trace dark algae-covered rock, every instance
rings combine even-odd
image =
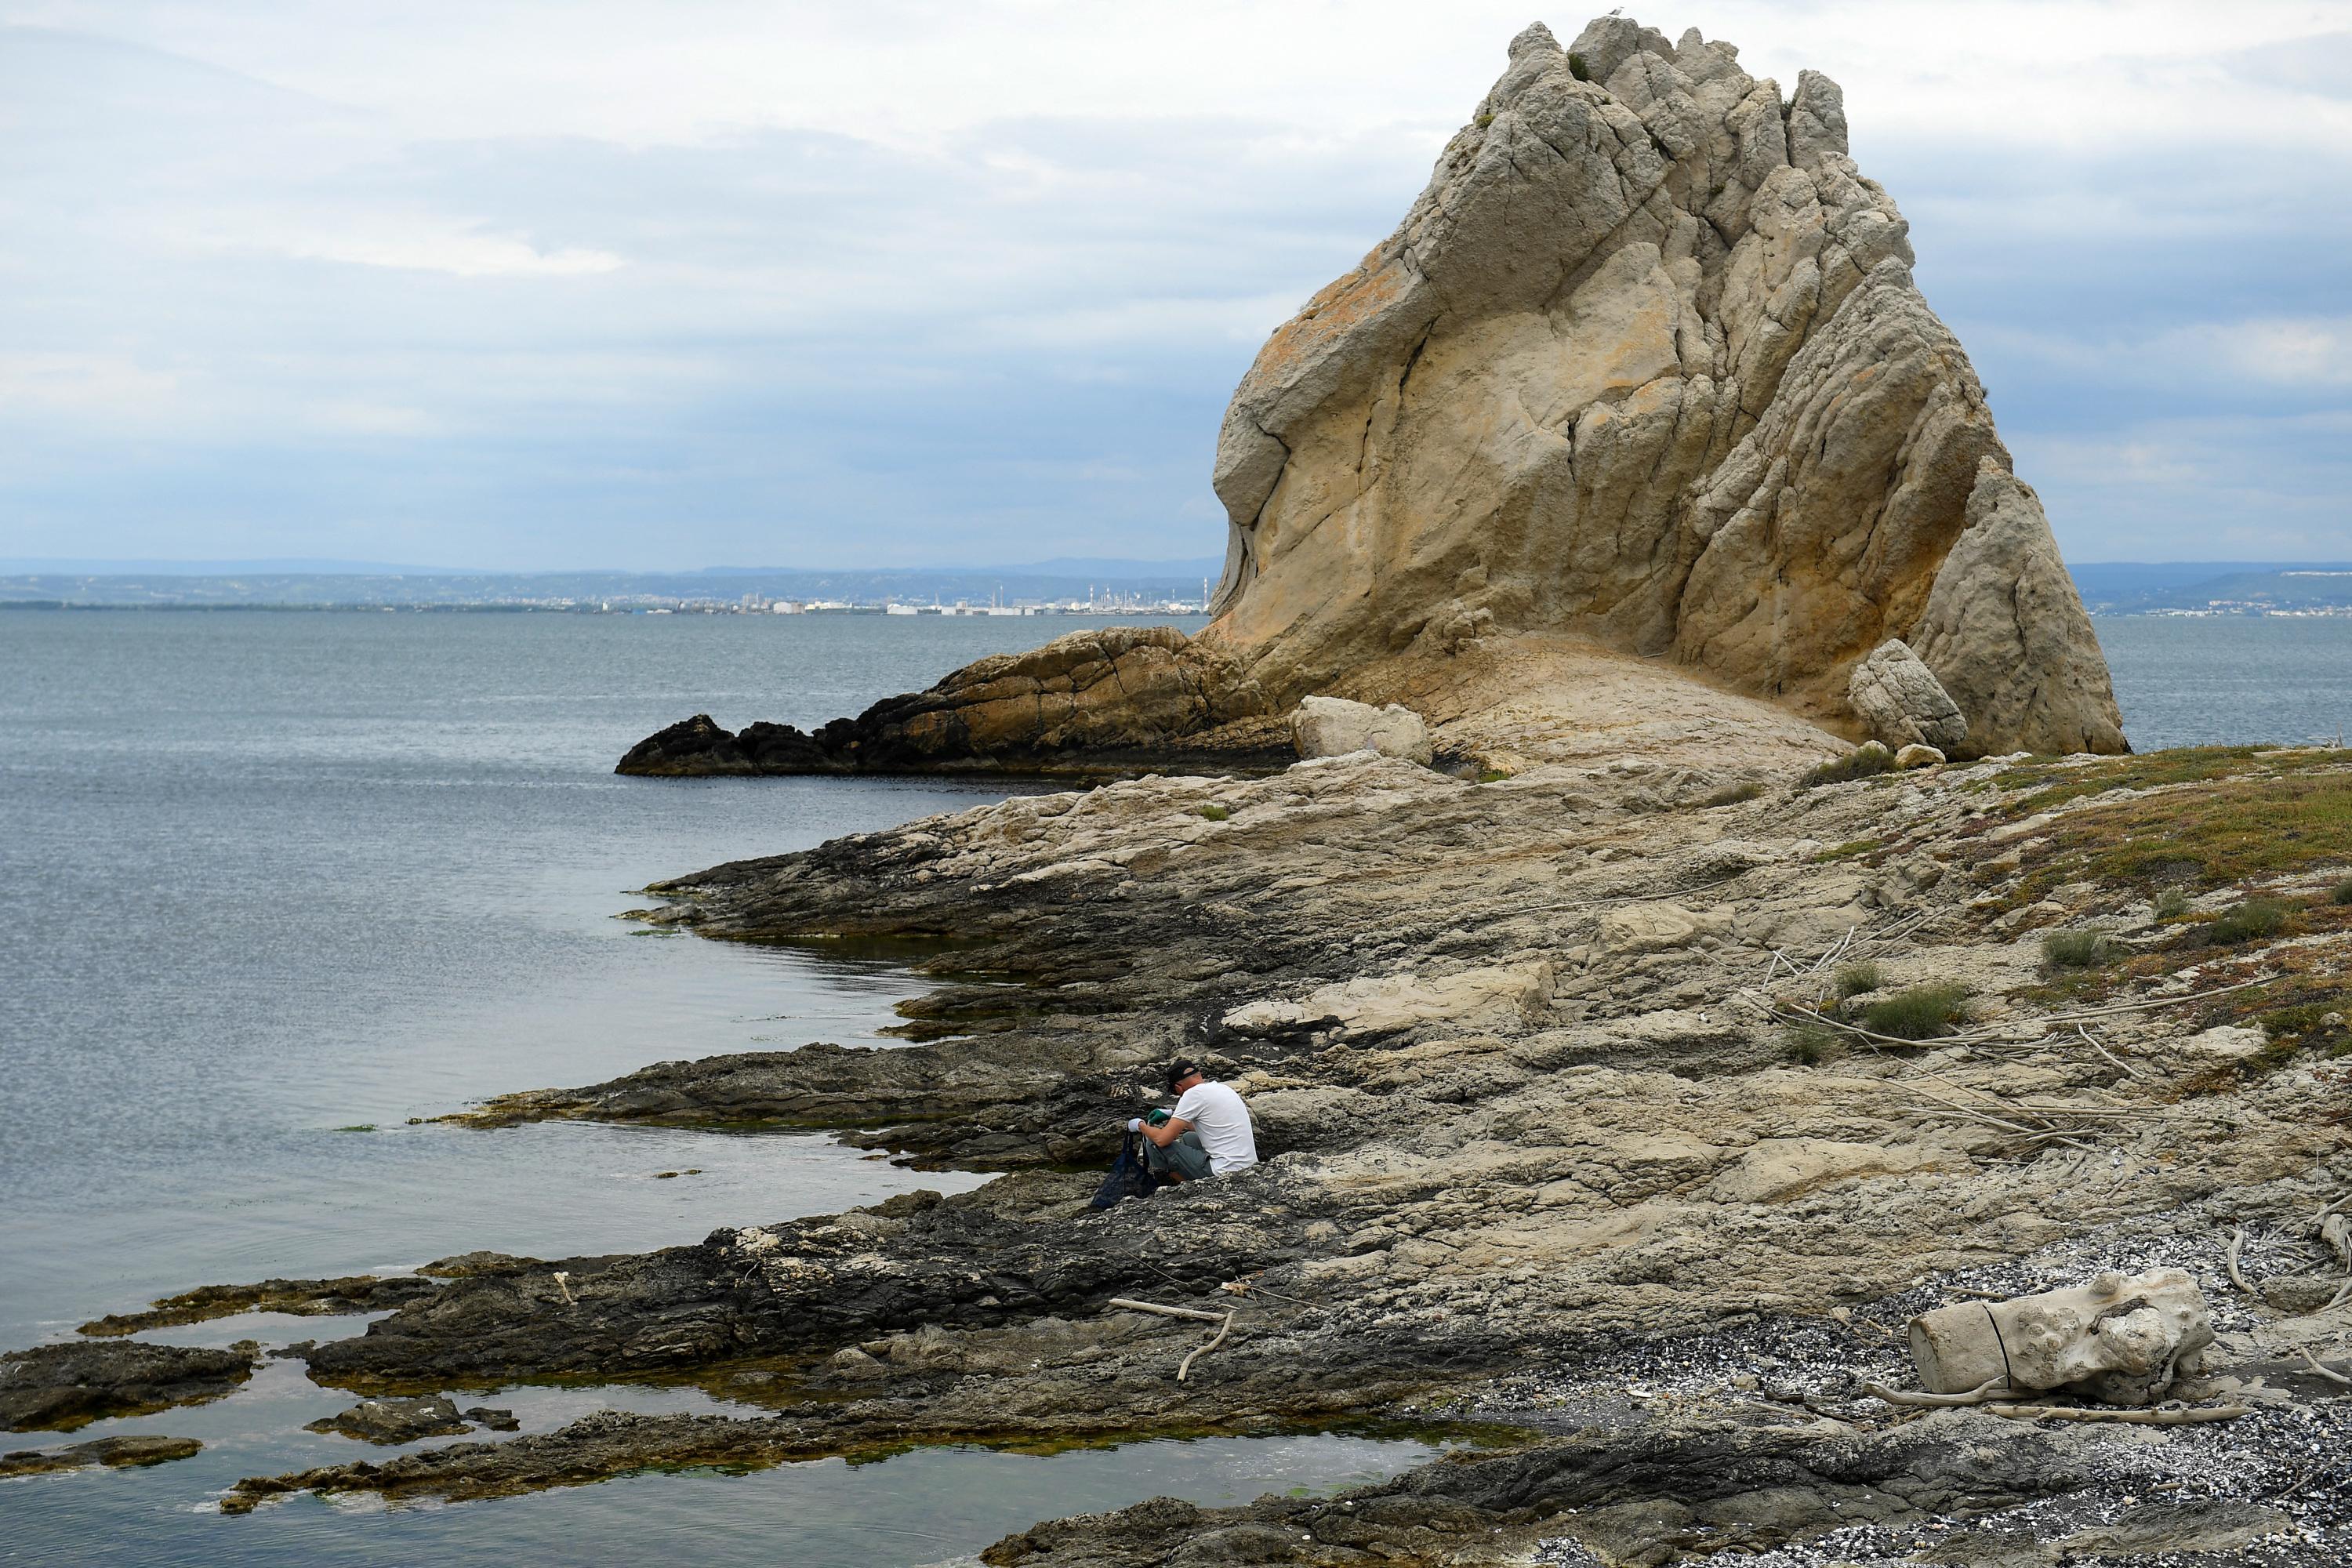
[[[385,1310],[428,1293],[436,1288],[431,1279],[405,1275],[386,1277],[362,1276],[323,1279],[271,1279],[252,1284],[206,1286],[154,1301],[146,1311],[110,1315],[80,1325],[79,1332],[92,1337],[122,1336],[154,1328],[191,1323],[257,1310],[306,1316],[338,1316]]]
[[[332,1433],[377,1444],[396,1445],[433,1436],[457,1435],[471,1429],[469,1422],[448,1398],[439,1395],[369,1397],[335,1415],[308,1423],[305,1429],[320,1433]]]
[[[886,699],[853,719],[837,719],[810,734],[789,725],[758,722],[732,733],[700,713],[648,737],[626,752],[615,771],[648,776],[945,772],[1095,775],[1143,771],[1252,771],[1282,766],[1295,755],[1259,692],[1234,662],[1170,627],[1115,627],[1072,633],[1030,652],[992,656],[959,669],[924,691]]]
[[[102,1418],[143,1415],[179,1405],[207,1402],[226,1394],[248,1378],[258,1357],[258,1346],[249,1340],[226,1350],[118,1342],[51,1344],[0,1354],[0,1426],[7,1429],[70,1431]]]
[[[0,1454],[0,1479],[100,1467],[112,1468],[141,1468],[191,1457],[204,1447],[196,1439],[164,1436],[135,1436],[107,1437],[52,1449],[16,1451]]]

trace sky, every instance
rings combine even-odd
[[[1223,406],[1265,334],[1393,227],[1532,18],[1570,38],[1586,15],[1485,4],[1049,0],[341,0],[330,6],[186,0],[0,1],[0,557],[347,558],[499,570],[976,564],[1080,556],[1166,559],[1220,554],[1225,528],[1207,479]],[[1910,218],[1922,289],[1971,353],[2014,456],[2074,561],[2352,558],[2352,4],[1763,3],[1627,9],[1664,31],[1730,38],[1757,76],[1823,69],[1844,87],[1855,157]]]

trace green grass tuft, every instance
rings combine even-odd
[[[1567,57],[1568,64],[1572,77],[1579,81],[1591,81],[1590,67],[1585,56],[1580,52],[1570,52]]]
[[[1199,815],[1203,818],[1210,821],[1220,822],[1229,820],[1231,814],[1229,808],[1223,805],[1213,803],[1202,806],[1199,810]]]
[[[1878,963],[1869,961],[1859,961],[1842,965],[1835,973],[1835,984],[1840,998],[1850,998],[1879,989],[1884,981]]]
[[[1937,983],[1907,989],[1864,1008],[1862,1026],[1876,1034],[1915,1041],[1949,1033],[1969,1019],[1968,987],[1955,983]]]
[[[1782,1032],[1781,1043],[1784,1058],[1793,1065],[1814,1066],[1843,1054],[1844,1045],[1834,1031],[1817,1024],[1805,1023],[1790,1026]]]
[[[2049,932],[2042,941],[2042,951],[2044,961],[2052,968],[2087,968],[2105,963],[2116,954],[2115,945],[2103,933],[2094,931],[2074,930]]]
[[[2232,945],[2278,935],[2286,926],[2290,911],[2285,905],[2273,899],[2255,898],[2243,901],[2207,924],[2204,932],[2206,941],[2215,945]]]
[[[2155,900],[2154,911],[2156,918],[2161,921],[2178,920],[2189,913],[2192,900],[2186,889],[2179,888],[2169,888],[2163,890]]]
[[[1871,742],[1843,756],[1824,762],[1811,769],[1799,779],[1799,787],[1808,789],[1826,784],[1845,783],[1895,771],[1891,752],[1882,745]]]
[[[2329,894],[2329,902],[2339,906],[2352,904],[2352,879],[2336,883]]]
[[[1758,798],[1765,792],[1765,786],[1760,781],[1749,780],[1716,790],[1703,800],[1703,805],[1710,807],[1721,806],[1742,803]]]

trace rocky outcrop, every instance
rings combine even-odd
[[[702,713],[656,733],[629,751],[615,772],[644,775],[940,772],[1063,773],[1119,773],[1150,766],[1243,771],[1285,765],[1293,756],[1276,724],[1249,725],[1268,707],[1254,681],[1232,658],[1170,627],[1114,627],[1072,633],[1030,652],[991,657],[959,669],[926,691],[887,699],[852,720],[835,720],[813,733],[764,721],[730,733]]]
[[[0,1429],[71,1431],[101,1418],[143,1415],[177,1405],[207,1402],[228,1394],[250,1376],[259,1348],[247,1340],[226,1350],[130,1342],[48,1344],[0,1355]]]
[[[1567,50],[1538,23],[1510,42],[1507,66],[1396,231],[1274,333],[1234,393],[1218,441],[1212,482],[1229,516],[1229,549],[1210,627],[1145,680],[1048,690],[1080,655],[1048,652],[1034,677],[993,659],[818,735],[819,761],[795,731],[768,765],[713,745],[697,771],[820,771],[848,766],[927,769],[1099,749],[1162,748],[1235,714],[1285,711],[1308,694],[1362,695],[1353,685],[1437,684],[1465,648],[1535,634],[1579,633],[1785,708],[1852,739],[1874,727],[1851,700],[1855,667],[1890,638],[1907,643],[1957,707],[1966,731],[1929,742],[1954,753],[2126,750],[2100,650],[2032,490],[2016,480],[1969,360],[1916,289],[1905,218],[1851,158],[1842,90],[1819,72],[1801,71],[1792,95],[1741,69],[1736,47],[1689,31],[1677,40],[1615,16],[1593,21]],[[646,772],[680,743],[656,737]]]
[[[1326,687],[1351,668],[1426,644],[1537,627],[1573,627],[1708,674],[1837,728],[1853,725],[1847,679],[1857,660],[1891,637],[1908,639],[1966,712],[1976,748],[2121,749],[2102,660],[2030,491],[2016,483],[1967,356],[1916,289],[1904,218],[1849,156],[1841,91],[1824,77],[1801,72],[1793,99],[1740,69],[1733,47],[1608,17],[1592,23],[1567,51],[1539,25],[1512,41],[1509,64],[1397,231],[1272,337],[1234,396],[1220,440],[1214,479],[1232,526],[1218,620],[1207,634],[1280,699]]]

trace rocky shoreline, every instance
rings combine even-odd
[[[745,1467],[942,1441],[1027,1443],[1317,1427],[1371,1417],[1471,1422],[1517,1433],[1361,1494],[1203,1512],[1162,1503],[1036,1528],[990,1549],[997,1563],[1677,1562],[1726,1550],[1781,1552],[1860,1528],[1979,1545],[1982,1558],[1903,1552],[1863,1561],[2050,1561],[2094,1538],[2210,1552],[2217,1541],[2345,1541],[2344,1387],[2305,1364],[2352,1332],[2314,1216],[2347,1190],[2343,962],[2352,955],[2352,845],[2324,824],[2352,789],[2340,752],[2233,751],[2108,761],[2009,759],[1811,786],[1623,761],[1476,784],[1365,752],[1256,779],[1153,778],[1004,803],[681,879],[639,918],[732,940],[953,932],[938,969],[987,972],[971,1036],[884,1051],[824,1047],[660,1066],[601,1086],[507,1096],[469,1118],[588,1117],[734,1127],[849,1121],[852,1142],[1011,1173],[956,1197],[914,1194],[842,1215],[719,1231],[698,1246],[611,1258],[464,1260],[365,1331],[306,1352],[313,1379],[377,1396],[585,1379],[691,1384],[769,1415],[592,1417],[564,1428],[242,1482],[231,1511],[298,1489],[480,1499],[671,1466]],[[1887,1408],[1860,1386],[1906,1377],[1901,1324],[1938,1302],[2165,1262],[2202,1279],[2221,1339],[2185,1397],[2247,1403],[2253,1414],[2217,1428],[2047,1426],[1973,1411]],[[1119,1120],[1148,1100],[1152,1066],[1178,1049],[1202,1055],[1249,1096],[1269,1159],[1256,1170],[1097,1213],[1087,1199]],[[1968,1019],[1877,1039],[1871,1009],[1937,981],[1962,985]],[[1234,1312],[1231,1337],[1172,1381],[1204,1330],[1112,1306],[1119,1298]],[[2054,965],[2050,937],[2097,932],[2089,963]],[[2284,911],[2263,931],[2232,918],[2261,899]]]

